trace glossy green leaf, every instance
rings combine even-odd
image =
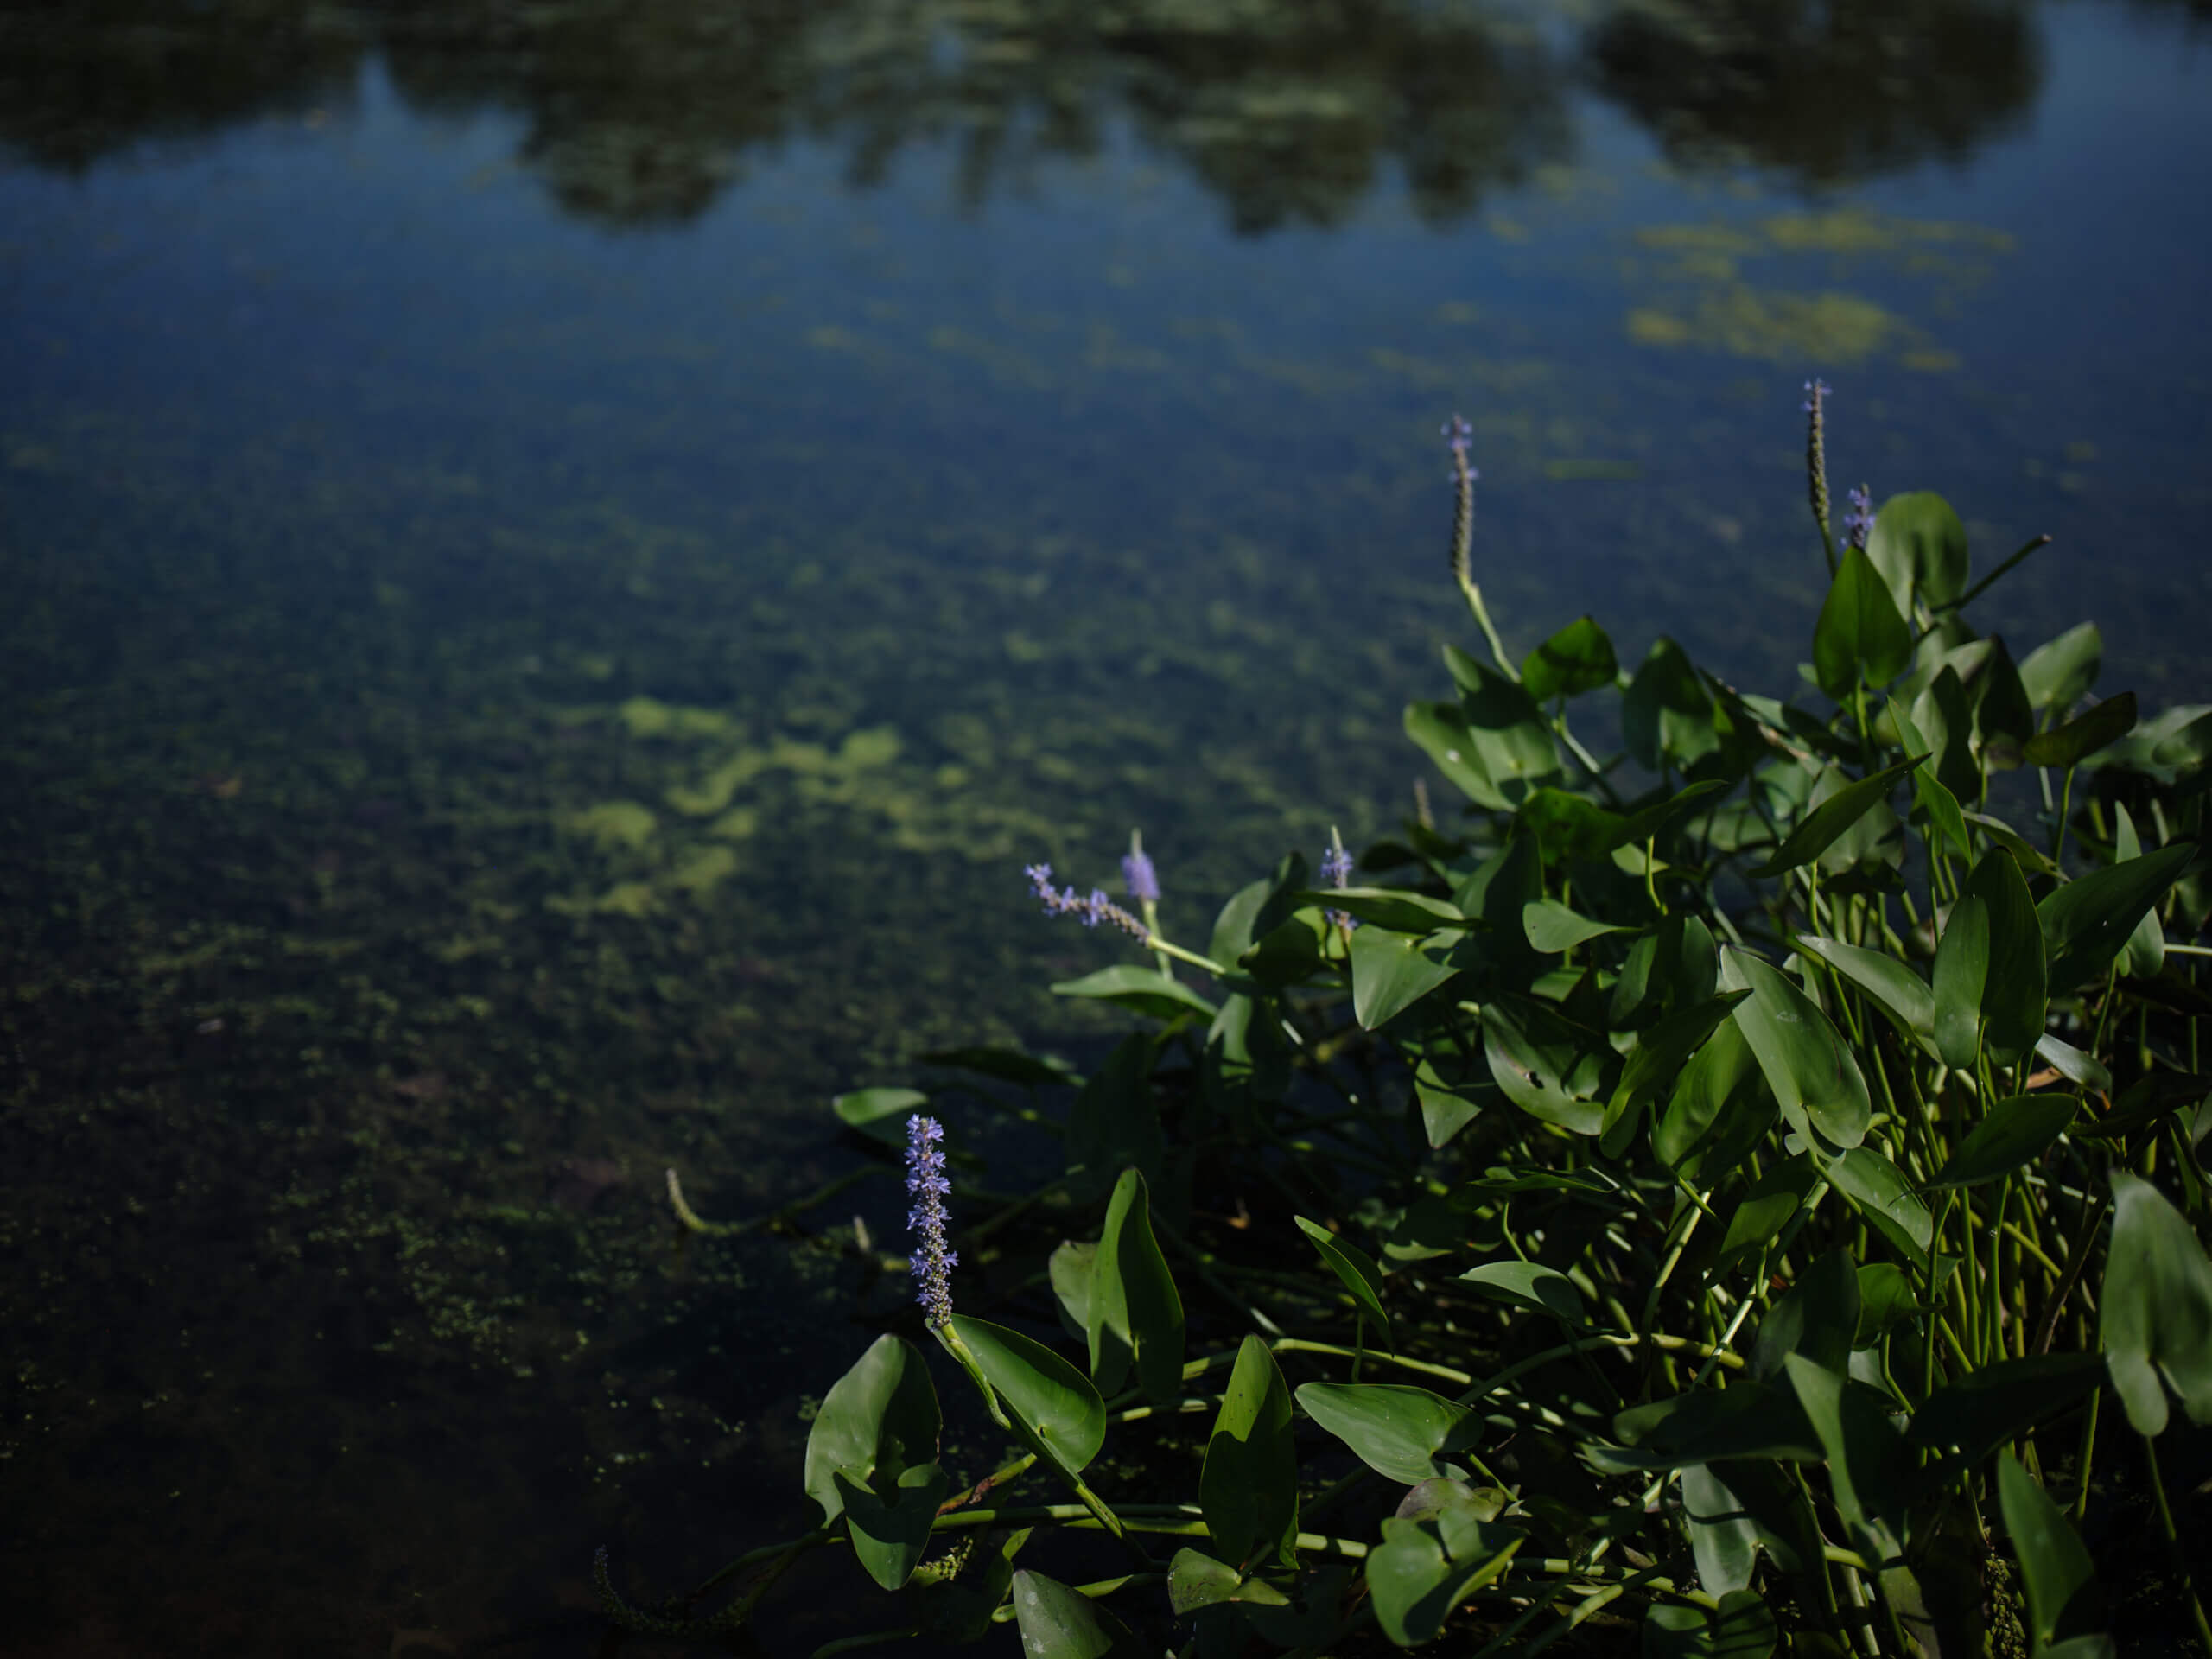
[[[1105,1440],[1106,1414],[1099,1393],[1080,1372],[1054,1352],[1019,1332],[963,1315],[954,1314],[950,1327],[973,1356],[983,1375],[1008,1411],[1025,1425],[1056,1460],[1071,1473],[1078,1472],[1095,1458]]]
[[[2006,1098],[1993,1104],[1929,1185],[1931,1190],[1970,1185],[1996,1179],[2035,1162],[2063,1135],[2079,1107],[2074,1097],[2053,1091]]]
[[[1522,685],[1450,646],[1446,647],[1446,664],[1463,689],[1461,705],[1483,771],[1512,804],[1523,800],[1536,785],[1558,776],[1562,770],[1556,742],[1534,698]]]
[[[1048,1278],[1064,1316],[1064,1322],[1072,1335],[1087,1339],[1098,1250],[1097,1243],[1064,1240],[1052,1253],[1047,1262]]]
[[[2181,842],[2088,874],[2054,890],[2037,908],[2050,965],[2050,983],[2053,991],[2070,989],[2103,974],[2129,939],[2143,916],[2159,902],[2196,856],[2195,843]]]
[[[1644,1659],[1769,1659],[1780,1637],[1772,1611],[1762,1596],[1750,1588],[1738,1588],[1720,1596],[1716,1610],[1655,1600],[1647,1608],[1640,1649]]]
[[[1529,695],[1539,704],[1549,702],[1554,696],[1573,696],[1613,684],[1619,671],[1614,648],[1605,632],[1587,614],[1562,628],[1529,655],[1522,667],[1522,681]]]
[[[1745,1193],[1731,1218],[1715,1265],[1716,1274],[1741,1258],[1764,1249],[1795,1216],[1821,1177],[1809,1154],[1801,1154],[1770,1165]]]
[[[2031,1653],[2041,1654],[2056,1643],[2094,1632],[2102,1618],[2091,1558],[2061,1509],[2007,1451],[1999,1457],[1997,1485],[2001,1512],[2019,1563],[2027,1596]]]
[[[2047,1033],[2037,1039],[2034,1051],[2063,1077],[2085,1090],[2100,1092],[2109,1091],[2113,1085],[2110,1071],[2096,1058]]]
[[[1381,1300],[1382,1277],[1380,1268],[1366,1253],[1303,1216],[1293,1217],[1323,1260],[1352,1297],[1373,1331],[1378,1333],[1386,1345],[1391,1344],[1390,1319]]]
[[[1874,1399],[1849,1382],[1844,1375],[1821,1366],[1802,1354],[1792,1353],[1783,1362],[1790,1384],[1821,1446],[1837,1509],[1855,1537],[1872,1543],[1885,1556],[1896,1551],[1906,1509],[1913,1494],[1915,1465],[1905,1441]]]
[[[1864,817],[1881,805],[1897,781],[1928,757],[1919,753],[1841,787],[1804,816],[1796,824],[1768,862],[1748,872],[1753,877],[1770,877],[1814,861]]]
[[[1858,1335],[1861,1310],[1858,1274],[1848,1249],[1837,1247],[1815,1258],[1768,1311],[1753,1344],[1750,1368],[1753,1376],[1764,1380],[1781,1371],[1785,1357],[1800,1353],[1827,1370],[1845,1372]]]
[[[1486,1299],[1548,1314],[1571,1325],[1580,1325],[1586,1317],[1581,1296],[1571,1280],[1556,1269],[1519,1260],[1487,1262],[1459,1275],[1459,1280]]]
[[[2093,686],[2101,665],[2102,645],[2101,632],[2094,622],[2083,622],[2037,648],[2018,664],[2021,680],[2032,708],[2069,710]]]
[[[1301,906],[1334,907],[1363,922],[1397,932],[1421,937],[1440,928],[1465,927],[1468,920],[1452,903],[1425,894],[1393,888],[1353,887],[1339,890],[1310,890],[1294,895]]]
[[[1240,1575],[1236,1569],[1198,1550],[1187,1548],[1178,1549],[1169,1566],[1170,1603],[1178,1618],[1187,1618],[1202,1608],[1230,1603],[1275,1607],[1288,1606],[1290,1598],[1264,1580]]]
[[[2100,1338],[2114,1386],[2137,1432],[2153,1437],[2164,1432],[2170,1415],[2168,1389],[2180,1400],[2191,1423],[2212,1423],[2212,1263],[2187,1219],[2153,1186],[2134,1175],[2120,1173],[2111,1178],[2116,1205],[2101,1293]]]
[[[1527,938],[1534,950],[1545,954],[1560,954],[1591,938],[1609,933],[1630,931],[1624,927],[1586,918],[1555,899],[1541,899],[1524,906],[1522,919]]]
[[[1958,689],[1955,677],[1947,670],[1939,678],[1946,688],[1946,695],[1957,699],[1958,741],[1952,747],[1964,766],[1947,769],[1943,742],[1949,732],[1945,706],[1933,690],[1923,694],[1923,700],[1934,700],[1934,714],[1929,721],[1939,734],[1934,738],[1924,736],[1922,723],[1893,700],[1885,710],[1908,753],[1926,753],[1932,757],[1914,770],[1912,776],[1916,805],[1923,811],[1931,828],[1946,838],[1953,855],[1966,856],[1970,849],[1964,819],[1952,781],[1965,788],[1978,778],[1967,744],[1967,719],[1963,695]]]
[[[1847,701],[1859,684],[1882,686],[1903,672],[1911,663],[1913,637],[1886,585],[1863,550],[1847,547],[1815,627],[1813,654],[1816,681],[1823,692],[1840,702]]]
[[[1883,575],[1885,587],[1894,594],[1899,614],[1910,617],[1914,595],[1933,607],[1959,599],[1967,589],[1969,559],[1966,531],[1955,510],[1940,494],[1923,491],[1894,495],[1880,505],[1867,538],[1867,559]]]
[[[1967,810],[1962,814],[1969,825],[1979,827],[1994,842],[2011,855],[2024,870],[2040,874],[2054,874],[2056,868],[2045,854],[2029,842],[2010,825],[1994,816]]]
[[[1620,815],[1582,797],[1554,787],[1535,790],[1516,816],[1516,826],[1535,837],[1547,862],[1554,863],[1571,859],[1594,861],[1604,857],[1626,840],[1627,822]]]
[[[1150,1659],[1150,1651],[1113,1614],[1065,1585],[1030,1569],[1014,1573],[1011,1596],[1026,1659]]]
[[[1659,772],[1663,760],[1681,769],[1693,766],[1719,748],[1713,697],[1681,646],[1663,636],[1655,640],[1623,698],[1622,735],[1630,753],[1648,772]]]
[[[834,1477],[841,1469],[866,1482],[882,1473],[893,1484],[906,1469],[935,1464],[942,1414],[920,1351],[902,1338],[880,1336],[828,1393],[810,1428],[802,1478],[805,1491],[823,1508],[824,1521],[834,1520],[843,1510]]]
[[[1786,1119],[1802,1134],[1817,1131],[1830,1147],[1855,1147],[1864,1137],[1872,1113],[1866,1085],[1849,1047],[1824,1014],[1791,979],[1762,958],[1745,950],[1724,951],[1724,985],[1730,968],[1753,993],[1735,1008],[1732,1016],[1751,1047]]]
[[[831,1103],[833,1111],[843,1123],[878,1141],[903,1147],[908,1137],[907,1120],[914,1112],[926,1109],[930,1097],[917,1090],[881,1086],[836,1096]]]
[[[2119,958],[2121,973],[2145,978],[2155,977],[2164,967],[2165,941],[2163,928],[2155,904],[2138,924]],[[2126,804],[2114,802],[2114,864],[2120,864],[2141,857],[2142,851],[2139,836]]]
[[[1840,941],[1800,934],[1793,941],[1798,948],[1827,963],[1870,1000],[1901,1035],[1912,1039],[1933,1057],[1938,1052],[1934,1033],[1935,1007],[1932,988],[1911,967],[1883,953]]]
[[[2027,764],[2060,769],[2070,768],[2127,734],[2138,723],[2137,704],[2133,692],[2124,692],[2089,708],[2075,718],[2033,736],[2024,745],[2023,756]]]
[[[1212,961],[1226,963],[1235,962],[1269,932],[1288,920],[1297,907],[1289,896],[1310,886],[1310,868],[1302,855],[1293,851],[1279,861],[1274,872],[1239,890],[1224,904],[1217,917],[1207,952]]]
[[[1083,1080],[1065,1062],[1052,1057],[1033,1056],[1021,1050],[1001,1046],[979,1046],[929,1052],[918,1057],[922,1064],[963,1071],[1026,1087],[1034,1088],[1080,1084]]]
[[[1668,1085],[1694,1054],[1708,1043],[1746,992],[1709,998],[1698,1005],[1675,1008],[1642,1035],[1636,1048],[1630,1051],[1606,1107],[1606,1122],[1611,1124]],[[1700,1135],[1717,1110],[1694,1127]],[[1667,1162],[1679,1162],[1683,1146]],[[1609,1147],[1609,1155],[1619,1155]]]
[[[1847,1198],[1885,1239],[1916,1265],[1925,1268],[1933,1235],[1933,1216],[1901,1171],[1885,1157],[1866,1147],[1855,1147],[1826,1166],[1822,1173],[1834,1188]]]
[[[1899,709],[1893,712],[1893,721],[1908,753],[1930,752],[1932,760],[1916,774],[1916,782],[1932,775],[1955,807],[1961,799],[1980,798],[1981,767],[1974,748],[1974,728],[1972,709],[1955,669],[1945,664],[1913,702],[1909,721]],[[1961,856],[1969,849],[1962,838],[1955,843]]]
[[[2048,996],[2047,968],[2041,927],[2030,892],[2017,861],[2002,848],[1990,849],[1974,868],[1962,891],[1985,908],[1988,936],[1988,969],[1980,1003],[1983,1041],[1993,1065],[2009,1067],[2030,1052],[2044,1034]]]
[[[1260,1567],[1294,1566],[1298,1510],[1297,1467],[1290,1397],[1274,1358],[1261,1338],[1249,1334],[1243,1343],[1210,1439],[1200,1477],[1200,1504],[1217,1554],[1245,1572]]]
[[[1976,1467],[1990,1452],[2062,1412],[2102,1382],[2107,1370],[2095,1353],[2057,1353],[1998,1361],[1937,1389],[1915,1412],[1905,1432],[1914,1444],[1937,1449],[1957,1448],[1961,1467]]]
[[[1990,931],[1987,907],[1979,898],[1966,893],[1951,908],[1936,955],[1931,976],[1937,1050],[1947,1066],[1970,1072],[1980,1052],[1981,1001],[1989,969]],[[2011,861],[2000,852],[1993,855]]]
[[[1301,913],[1294,915],[1262,935],[1257,941],[1235,958],[1236,963],[1265,987],[1278,988],[1302,983],[1322,966],[1322,925],[1317,913]]]
[[[1618,1414],[1612,1427],[1624,1445],[1617,1448],[1591,1443],[1583,1453],[1593,1465],[1616,1471],[1675,1468],[1726,1459],[1815,1461],[1822,1455],[1818,1439],[1790,1388],[1778,1384],[1741,1379],[1723,1391],[1700,1389]]]
[[[1611,1052],[1601,1040],[1579,1033],[1554,1012],[1532,1000],[1500,996],[1484,1005],[1482,1018],[1486,1057],[1494,1079],[1513,1105],[1542,1121],[1558,1124],[1577,1134],[1596,1135],[1604,1125],[1604,1105],[1597,1097]]]
[[[1393,1516],[1382,1522],[1382,1541],[1366,1558],[1366,1580],[1376,1620],[1388,1638],[1400,1647],[1417,1645],[1433,1640],[1452,1612],[1477,1590],[1502,1574],[1527,1538],[1523,1532],[1486,1518],[1487,1503],[1456,1482],[1429,1489],[1440,1502],[1421,1514]]]
[[[1071,1107],[1063,1137],[1063,1154],[1071,1191],[1079,1202],[1090,1203],[1104,1195],[1123,1168],[1133,1166],[1156,1175],[1165,1153],[1151,1074],[1154,1056],[1153,1038],[1143,1032],[1126,1036],[1079,1090]]]
[[[1488,1084],[1480,1089],[1457,1082],[1447,1083],[1427,1059],[1416,1070],[1414,1082],[1416,1096],[1421,1113],[1425,1135],[1432,1149],[1441,1149],[1481,1112]]]
[[[1407,704],[1402,721],[1406,733],[1429,757],[1446,779],[1478,806],[1497,810],[1510,810],[1515,806],[1489,775],[1464,709],[1458,702],[1416,702]]]
[[[931,1464],[906,1468],[893,1482],[879,1477],[863,1484],[842,1468],[833,1473],[855,1558],[881,1588],[894,1592],[903,1588],[928,1548],[938,1509],[950,1491],[950,1482],[940,1466]]]
[[[1857,1269],[1859,1315],[1851,1346],[1855,1350],[1869,1347],[1892,1332],[1908,1324],[1920,1309],[1912,1281],[1897,1264],[1874,1262]]]
[[[1755,1570],[1758,1540],[1758,1525],[1728,1485],[1722,1473],[1702,1463],[1681,1469],[1680,1478],[1684,1525],[1697,1567],[1700,1581],[1707,1593],[1717,1597],[1750,1586]]]
[[[1376,927],[1363,927],[1353,932],[1349,947],[1352,973],[1354,1015],[1363,1029],[1376,1030],[1446,983],[1459,970],[1449,958],[1453,939],[1450,935],[1418,938]]]
[[[1668,1107],[1652,1131],[1653,1151],[1664,1163],[1687,1173],[1694,1157],[1700,1167],[1717,1156],[1720,1166],[1732,1166],[1751,1144],[1763,1138],[1774,1122],[1777,1107],[1747,1041],[1733,1020],[1724,1017],[1690,1058],[1675,1080]],[[1626,1071],[1617,1096],[1630,1085]]]
[[[1150,1224],[1147,1188],[1141,1173],[1132,1167],[1122,1172],[1109,1201],[1096,1256],[1085,1325],[1093,1382],[1103,1393],[1115,1392],[1133,1362],[1144,1397],[1159,1406],[1179,1398],[1185,1342],[1185,1315],[1179,1293]]]
[[[1216,1012],[1215,1005],[1180,982],[1163,977],[1156,968],[1123,963],[1102,969],[1077,980],[1055,983],[1050,988],[1055,995],[1109,1001],[1157,1020],[1171,1021],[1195,1015],[1210,1021]]]
[[[1410,1486],[1427,1478],[1461,1478],[1458,1469],[1438,1459],[1475,1446],[1484,1429],[1483,1419],[1472,1410],[1423,1389],[1407,1385],[1308,1382],[1296,1389],[1297,1404],[1324,1429],[1341,1440],[1368,1466],[1388,1479]]]

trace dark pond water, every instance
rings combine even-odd
[[[579,1654],[596,1640],[587,1572],[599,1541],[656,1593],[791,1525],[805,1411],[901,1293],[871,1279],[853,1220],[895,1242],[896,1193],[879,1181],[806,1216],[809,1231],[671,1249],[662,1169],[714,1216],[751,1217],[861,1164],[825,1103],[949,1041],[1086,1037],[1039,988],[1112,949],[1034,916],[1018,867],[1043,855],[1087,881],[1143,826],[1183,932],[1281,850],[1396,822],[1416,770],[1397,720],[1459,627],[1441,566],[1449,505],[1439,421],[1465,412],[1484,474],[1477,560],[1509,638],[1524,647],[1586,608],[1633,654],[1662,630],[1741,683],[1791,685],[1821,586],[1802,493],[1799,384],[1827,378],[1837,481],[1948,493],[1985,563],[2050,531],[1991,614],[2024,647],[2088,613],[2107,639],[2105,689],[2203,700],[2212,406],[2212,13],[2177,5],[1592,0],[1537,11],[1421,3],[0,3],[0,1274],[10,1653]],[[874,1615],[801,1601],[767,1650],[798,1651]]]

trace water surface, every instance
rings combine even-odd
[[[1415,765],[1397,720],[1463,627],[1441,571],[1449,500],[1437,423],[1457,409],[1478,432],[1479,571],[1517,647],[1592,609],[1631,658],[1664,631],[1741,684],[1792,685],[1821,585],[1803,496],[1800,384],[1830,380],[1835,482],[1948,493],[1985,568],[2037,531],[2056,537],[1990,605],[2017,651],[2090,613],[2108,642],[2102,690],[2201,701],[2212,348],[2199,315],[2212,264],[2212,29],[2186,6],[1138,4],[1073,12],[995,5],[0,6],[0,791],[8,1392],[11,1548],[35,1581],[10,1639],[32,1653],[583,1651],[594,1544],[664,1592],[792,1522],[806,1408],[899,1300],[858,1249],[853,1217],[896,1249],[895,1192],[864,1184],[787,1236],[671,1249],[662,1169],[715,1216],[754,1215],[864,1160],[830,1134],[825,1101],[956,1040],[1086,1041],[1040,985],[1109,959],[1112,945],[1034,916],[1018,867],[1042,855],[1087,884],[1142,825],[1182,933],[1281,850],[1380,833],[1408,811]]]

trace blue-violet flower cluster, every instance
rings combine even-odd
[[[1353,861],[1348,852],[1339,844],[1333,844],[1324,854],[1319,865],[1321,876],[1334,889],[1341,891],[1349,887]],[[1332,908],[1324,912],[1328,922],[1348,931],[1358,925],[1357,919],[1342,911]]]
[[[1052,885],[1052,871],[1048,862],[1025,867],[1025,872],[1048,915],[1075,915],[1087,926],[1096,927],[1102,922],[1108,922],[1142,941],[1152,937],[1144,922],[1124,908],[1113,903],[1103,890],[1094,888],[1087,898],[1079,896],[1072,886],[1056,892]]]
[[[957,1262],[957,1255],[947,1248],[945,1198],[950,1189],[941,1146],[944,1132],[940,1122],[917,1114],[909,1119],[909,1140],[906,1153],[907,1189],[916,1200],[908,1224],[918,1242],[911,1255],[911,1270],[918,1282],[917,1299],[924,1309],[926,1322],[933,1327],[944,1325],[952,1315],[949,1274]]]
[[[1863,484],[1847,492],[1850,507],[1842,521],[1849,546],[1865,550],[1874,519],[1870,487]]]
[[[1138,902],[1157,904],[1161,895],[1155,867],[1150,857],[1141,850],[1134,849],[1122,859],[1122,867],[1126,889],[1129,898]]]

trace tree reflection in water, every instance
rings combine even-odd
[[[987,9],[875,0],[563,0],[522,10],[497,0],[410,0],[352,9],[296,0],[216,0],[186,15],[158,0],[48,1],[0,11],[0,143],[41,168],[78,172],[137,145],[207,137],[238,122],[343,105],[366,60],[379,56],[401,98],[426,115],[511,112],[524,127],[518,159],[572,215],[610,226],[681,225],[704,213],[756,156],[804,138],[838,146],[855,186],[879,182],[906,149],[950,143],[959,201],[969,209],[1035,180],[1040,162],[1097,154],[1119,124],[1205,186],[1240,233],[1343,223],[1381,179],[1402,175],[1416,213],[1432,225],[1466,219],[1491,190],[1573,153],[1569,91],[1580,58],[1600,91],[1649,130],[1678,163],[1765,166],[1824,188],[1938,157],[1958,160],[2024,116],[2042,79],[2033,13],[2011,0],[1883,0],[1843,8],[1802,0],[1623,0],[1563,38],[1519,14],[1408,0],[1132,0],[1109,5],[1016,0]]]

